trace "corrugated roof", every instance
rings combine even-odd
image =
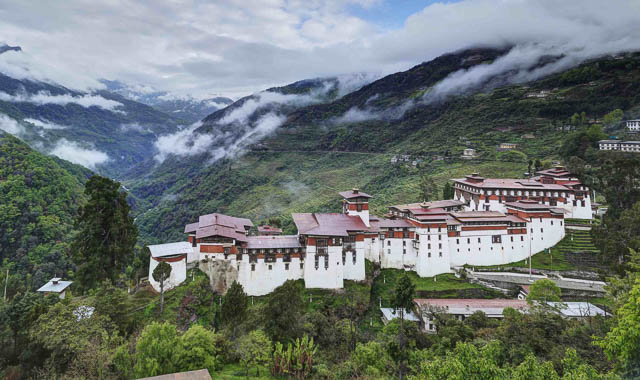
[[[501,179],[489,178],[485,179],[481,182],[475,182],[469,181],[465,178],[455,179],[453,181],[467,185],[472,187],[490,189],[513,189],[542,190],[553,190],[566,191],[568,187],[558,184],[544,184],[540,182],[524,179]]]
[[[297,235],[284,235],[280,236],[252,236],[248,237],[247,244],[246,248],[253,249],[263,249],[286,248],[299,248],[303,246],[300,243]]]
[[[359,231],[367,231],[369,228],[364,224],[359,216],[354,216],[338,213],[294,213],[292,216],[298,230],[298,234],[328,236],[348,236],[348,231],[356,232]]]
[[[193,252],[193,248],[190,242],[175,242],[169,243],[154,245],[148,245],[152,257],[162,257],[186,254]]]
[[[475,312],[480,311],[484,312],[488,316],[499,317],[505,308],[509,307],[522,310],[527,310],[529,306],[526,300],[510,299],[414,299],[414,303],[421,307],[430,306],[443,309],[444,312],[451,314],[471,315]]]
[[[557,309],[563,316],[570,317],[591,317],[599,315],[604,316],[606,315],[606,312],[600,308],[588,302],[547,302],[547,304]]]
[[[339,195],[346,199],[356,198],[359,197],[372,198],[372,196],[358,190],[356,192],[353,190],[339,192]]]
[[[249,219],[234,217],[218,213],[214,213],[200,216],[198,222],[185,225],[185,233],[196,233],[196,238],[200,238],[212,236],[220,236],[235,239],[241,241],[246,241],[246,230],[251,227],[253,227],[253,223]]]
[[[399,309],[389,308],[380,308],[380,310],[383,314],[386,320],[390,321],[392,320],[400,317],[399,313]],[[411,321],[418,322],[421,320],[411,311],[405,311],[404,315],[404,319],[408,321]]]
[[[62,292],[68,287],[72,284],[72,281],[63,281],[59,278],[52,278],[51,280],[37,290],[39,292],[47,292],[60,293]],[[58,282],[55,285],[54,282]]]
[[[259,232],[276,232],[280,233],[283,231],[279,228],[274,227],[267,225],[263,225],[265,226],[259,226],[258,229]]]
[[[377,222],[378,227],[383,228],[410,228],[415,227],[415,226],[404,219],[382,219]]]

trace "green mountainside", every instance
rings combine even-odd
[[[8,259],[13,263],[12,272],[27,272],[31,274],[31,284],[42,284],[55,275],[63,275],[73,267],[67,255],[71,239],[74,219],[80,205],[84,201],[83,184],[90,172],[83,168],[64,161],[48,157],[34,150],[18,139],[0,131],[0,260]]]
[[[109,176],[116,177],[153,154],[153,143],[159,135],[176,132],[179,126],[188,123],[178,118],[159,111],[149,106],[108,91],[98,91],[94,93],[79,92],[56,85],[24,79],[16,79],[0,73],[0,113],[16,120],[24,131],[18,136],[42,152],[49,152],[55,149],[62,140],[67,151],[79,148],[101,152],[108,156],[108,160],[96,165],[96,170]],[[103,107],[92,105],[102,103],[108,104]],[[81,106],[82,101],[89,101]]]
[[[376,109],[391,110],[421,96],[450,73],[482,63],[489,63],[505,52],[489,49],[476,49],[446,55],[403,72],[385,77],[330,103],[311,105],[288,112],[286,122],[273,134],[260,142],[244,155],[225,158],[209,164],[207,154],[192,156],[171,156],[149,174],[127,183],[138,202],[138,223],[143,239],[150,241],[182,240],[182,227],[204,213],[219,212],[248,217],[259,222],[275,216],[281,218],[286,230],[293,232],[289,214],[293,212],[338,211],[341,206],[336,192],[356,185],[375,196],[372,202],[373,211],[381,215],[391,203],[421,201],[419,180],[422,175],[433,176],[439,186],[449,179],[477,171],[487,176],[521,176],[526,172],[528,159],[557,160],[564,139],[574,132],[563,129],[573,114],[585,112],[589,119],[599,119],[612,110],[620,107],[629,118],[640,114],[640,57],[636,54],[598,59],[530,83],[478,88],[473,92],[426,104],[418,103],[399,117],[384,117],[349,123],[332,121],[352,108],[366,109],[375,101]],[[495,147],[502,142],[518,143],[516,152],[498,152]],[[476,149],[479,158],[470,161],[459,158],[466,147]],[[409,162],[391,163],[393,155],[410,155]],[[550,91],[543,97],[528,96],[543,90]],[[206,121],[200,132],[210,131],[212,127]],[[412,160],[419,161],[414,168]]]

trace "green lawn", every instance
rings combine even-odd
[[[537,253],[532,256],[532,268],[539,269],[563,271],[580,269],[567,260],[566,254],[572,252],[583,252],[590,253],[597,255],[600,251],[594,246],[591,235],[589,231],[567,230],[565,238],[549,250]],[[491,266],[491,268],[503,269],[507,267],[529,267],[527,260],[522,260],[517,262],[496,266]]]

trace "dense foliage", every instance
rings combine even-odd
[[[85,194],[89,200],[81,208],[74,224],[78,232],[73,240],[71,248],[74,261],[77,267],[76,279],[78,288],[91,289],[104,280],[115,282],[120,274],[132,260],[134,248],[137,238],[137,229],[129,212],[130,207],[126,201],[126,193],[120,191],[120,184],[104,177],[92,176],[85,186]]]
[[[82,191],[82,184],[85,178],[72,175],[54,160],[35,151],[16,138],[0,132],[0,262],[4,262],[3,269],[9,269],[11,275],[30,273],[28,283],[17,281],[17,277],[10,277],[11,285],[9,289],[10,295],[25,286],[33,289],[41,286],[52,277],[56,275],[62,276],[71,271],[73,267],[68,254],[74,219],[85,197]],[[0,283],[4,286],[5,276],[0,276]]]

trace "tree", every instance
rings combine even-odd
[[[248,303],[248,298],[241,285],[235,280],[222,298],[221,313],[221,319],[223,323],[231,326],[232,336],[235,337],[235,328],[245,319]]]
[[[238,347],[238,352],[240,359],[245,366],[247,379],[249,379],[249,366],[251,365],[256,367],[256,376],[259,376],[259,366],[269,364],[271,359],[272,347],[272,342],[262,330],[254,330],[240,339]]]
[[[115,328],[107,316],[93,315],[91,317],[79,318],[75,312],[77,305],[59,302],[39,317],[30,330],[30,336],[33,341],[41,345],[50,352],[49,363],[59,371],[64,370],[71,361],[87,350],[92,343],[100,346],[100,341],[109,339],[109,332]]]
[[[76,285],[85,290],[94,287],[103,280],[108,279],[115,283],[118,276],[131,261],[134,246],[137,239],[137,229],[129,212],[130,208],[126,200],[126,193],[119,192],[120,184],[104,177],[92,176],[85,186],[85,193],[88,198],[87,203],[80,208],[78,217],[75,222],[75,227],[78,232],[71,245],[71,253],[77,268],[76,279]]]
[[[152,275],[154,280],[160,284],[160,312],[163,313],[164,293],[164,283],[170,276],[172,269],[171,265],[166,262],[162,261],[154,268]]]
[[[302,314],[304,306],[300,287],[295,281],[287,280],[284,284],[274,290],[270,296],[264,312],[265,330],[274,341],[291,341],[297,337],[299,332],[299,320]]]
[[[531,304],[537,301],[542,302],[544,305],[548,302],[556,302],[560,301],[561,290],[555,283],[555,282],[549,279],[541,279],[536,281],[531,285],[529,294],[527,296],[527,302]]]
[[[601,225],[593,228],[594,243],[601,251],[604,259],[611,263],[617,263],[622,268],[624,268],[624,263],[628,261],[630,250],[638,251],[640,248],[640,201],[634,204],[632,208],[628,210],[624,210],[618,218],[607,215],[605,217],[605,222]]]
[[[109,317],[113,323],[115,323],[122,334],[126,334],[129,333],[132,327],[132,320],[131,311],[133,306],[127,292],[122,289],[116,287],[107,281],[99,288],[95,295],[95,312]]]
[[[180,347],[179,354],[177,358],[178,366],[178,371],[191,371],[206,368],[212,375],[221,363],[222,346],[220,348],[219,340],[215,333],[199,325],[192,325],[180,339]]]
[[[413,304],[413,300],[415,292],[415,286],[406,272],[400,278],[395,288],[393,299],[393,306],[399,311],[400,317],[399,346],[400,354],[401,352],[399,367],[399,378],[402,380],[403,376],[403,363],[404,361],[402,355],[403,347],[404,319],[404,315],[407,309],[411,309]]]
[[[453,185],[449,182],[447,181],[443,187],[443,199],[447,200],[454,199],[455,195],[455,191]]]
[[[380,343],[373,341],[366,343],[358,343],[351,359],[355,368],[354,370],[357,377],[372,378],[384,378],[387,372],[387,367],[389,367],[389,357]]]
[[[136,348],[136,363],[134,367],[134,371],[136,378],[147,377],[176,372],[177,368],[177,362],[176,357],[179,352],[180,342],[175,326],[167,322],[163,323],[154,322],[145,327],[137,341]]]
[[[640,281],[637,281],[629,293],[625,303],[616,311],[615,325],[605,337],[596,341],[596,344],[603,348],[610,360],[617,361],[623,369],[627,369],[640,368]]]
[[[437,196],[438,189],[433,179],[425,175],[422,175],[420,183],[420,195],[423,201],[430,201],[438,197]]]
[[[631,208],[636,202],[640,201],[640,157],[635,154],[625,154],[617,152],[609,152],[603,155],[599,169],[596,173],[596,187],[605,197],[609,206],[605,219],[614,219],[620,216],[623,211]]]
[[[606,114],[603,118],[603,122],[606,126],[610,126],[615,124],[621,121],[624,115],[624,112],[620,109],[616,109]]]

